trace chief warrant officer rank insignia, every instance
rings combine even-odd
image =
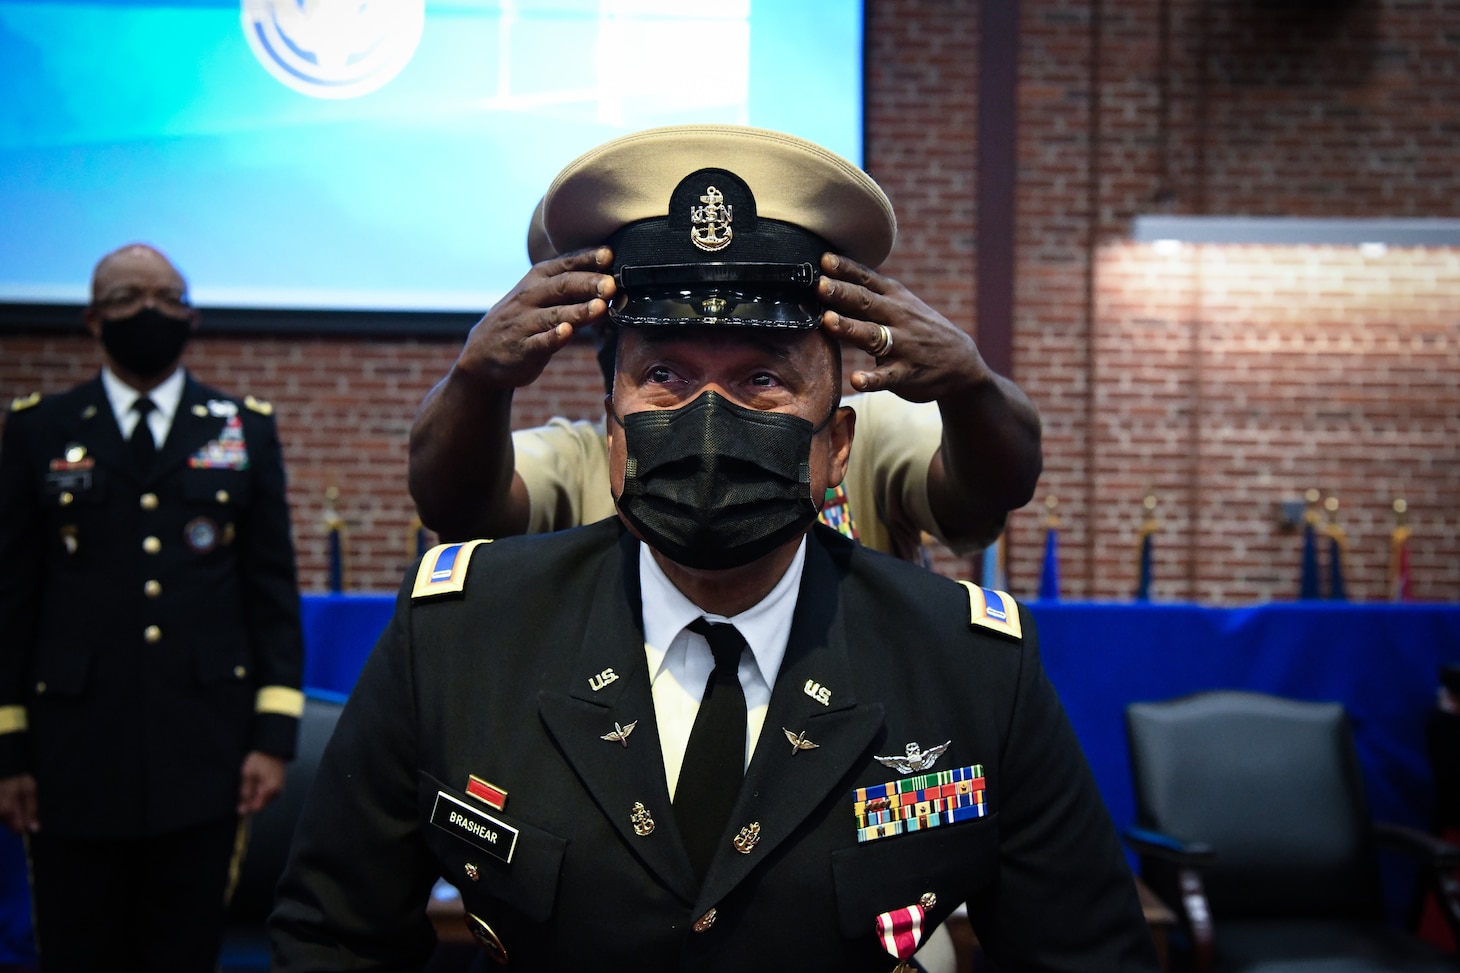
[[[473,540],[468,542],[439,545],[426,553],[419,564],[412,594],[413,601],[463,591],[471,555],[479,545],[492,542],[488,540]]]

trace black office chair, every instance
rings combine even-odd
[[[269,969],[270,959],[265,922],[273,906],[274,889],[284,869],[295,825],[325,746],[331,735],[344,704],[308,695],[301,718],[296,758],[289,764],[284,792],[251,821],[247,849],[227,912],[224,942],[219,967],[221,973],[240,973]]]
[[[1340,704],[1300,702],[1256,693],[1218,691],[1162,702],[1130,704],[1126,720],[1137,809],[1136,825],[1125,836],[1141,857],[1142,878],[1176,909],[1189,942],[1184,956],[1193,973],[1307,971],[1454,971],[1458,960],[1385,923],[1376,849],[1381,845],[1417,854],[1437,878],[1460,862],[1460,850],[1414,829],[1371,825],[1349,722]],[[1460,912],[1450,900],[1448,920],[1460,930]]]

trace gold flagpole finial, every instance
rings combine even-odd
[[[1143,516],[1142,530],[1143,534],[1155,531],[1157,527],[1156,511],[1158,504],[1158,499],[1153,487],[1148,487],[1147,491],[1142,500]]]
[[[340,491],[337,485],[331,484],[325,489],[325,512],[324,521],[327,527],[334,528],[343,525],[343,520],[337,510],[337,502],[340,496]]]
[[[1341,548],[1346,548],[1346,534],[1339,522],[1337,515],[1340,504],[1336,496],[1329,496],[1324,501],[1323,506],[1327,514],[1327,522],[1324,527],[1324,532],[1329,536],[1337,540]]]
[[[325,488],[325,511],[323,522],[325,529],[327,545],[327,568],[328,588],[335,593],[341,593],[347,586],[347,558],[345,548],[345,521],[336,508],[341,492],[337,485],[332,483]]]
[[[1310,488],[1304,492],[1306,505],[1305,519],[1308,523],[1316,525],[1320,519],[1320,508],[1321,492],[1316,488]]]
[[[1045,504],[1046,510],[1045,525],[1047,528],[1058,527],[1061,522],[1057,514],[1058,500],[1057,496],[1052,494],[1046,497]]]

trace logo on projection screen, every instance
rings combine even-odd
[[[352,99],[379,89],[395,77],[413,57],[424,28],[424,0],[242,0],[242,26],[255,57],[274,78],[294,90],[315,98]]]

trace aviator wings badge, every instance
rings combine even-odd
[[[619,742],[623,747],[627,748],[627,739],[637,725],[637,720],[626,725],[622,725],[617,722],[614,723],[614,730],[606,734],[601,735],[600,739],[611,742]]]
[[[819,744],[813,742],[806,738],[805,731],[795,733],[783,727],[783,731],[792,748],[792,754],[793,756],[803,750],[819,748]]]
[[[941,745],[935,746],[923,751],[916,742],[911,742],[905,746],[905,756],[874,756],[877,761],[904,774],[931,769],[939,756],[943,754],[951,744],[951,740]]]

